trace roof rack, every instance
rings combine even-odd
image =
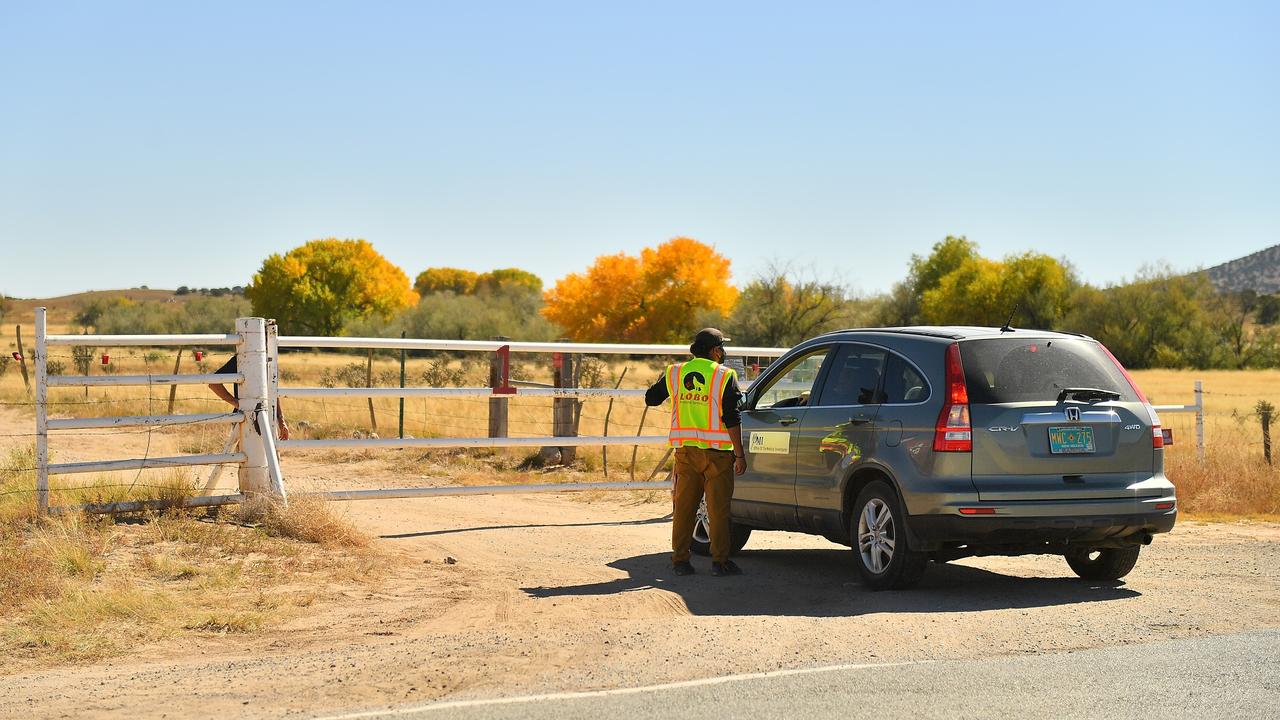
[[[851,328],[832,331],[816,337],[823,337],[847,333],[880,333],[923,336],[958,340],[967,336],[953,332],[949,332],[937,329],[917,327],[891,327],[887,328]]]

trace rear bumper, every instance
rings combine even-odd
[[[907,518],[912,548],[926,550],[956,545],[1005,546],[1067,545],[1108,542],[1141,542],[1142,536],[1168,532],[1176,525],[1177,507],[1169,510],[1142,512],[1091,514],[1016,516],[986,515],[971,516],[953,515],[914,515]]]

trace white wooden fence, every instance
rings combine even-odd
[[[472,448],[666,445],[667,436],[575,436],[276,440],[275,433],[276,402],[279,397],[475,397],[632,398],[644,395],[642,389],[574,388],[434,388],[430,387],[368,388],[280,387],[279,382],[279,348],[361,348],[485,352],[684,356],[688,351],[686,345],[645,345],[278,336],[274,320],[240,318],[232,335],[48,335],[45,308],[37,308],[35,349],[37,502],[41,514],[49,511],[49,475],[208,465],[237,464],[239,473],[238,493],[188,498],[183,504],[194,507],[237,503],[254,494],[287,495],[278,457],[282,450],[324,448]],[[225,413],[56,419],[48,418],[48,387],[234,384],[238,386],[238,408]],[[235,438],[220,453],[67,463],[48,462],[48,434],[57,430],[232,424]],[[233,346],[237,349],[237,374],[113,375],[92,377],[48,374],[48,347],[78,345],[119,346]],[[666,487],[668,483],[640,482],[583,483],[342,490],[316,494],[332,500],[380,499],[453,495],[647,489]],[[1195,412],[1198,456],[1204,456],[1202,383],[1195,381],[1195,405],[1155,407],[1160,413]],[[733,357],[780,357],[786,348],[732,347]],[[86,508],[91,510],[130,511],[155,506],[156,501],[133,501]]]
[[[279,348],[355,348],[526,353],[613,354],[671,356],[688,355],[685,345],[636,344],[552,343],[332,337],[278,336],[275,322],[258,318],[239,318],[234,335],[48,335],[45,308],[37,308],[35,365],[37,380],[36,415],[37,495],[40,512],[48,512],[49,475],[167,467],[236,464],[239,469],[239,493],[191,498],[183,504],[197,506],[237,503],[252,494],[286,495],[277,454],[290,449],[339,448],[420,448],[666,445],[667,436],[582,436],[277,440],[275,436],[276,401],[281,397],[474,397],[632,398],[644,395],[644,390],[596,388],[357,388],[279,387]],[[238,384],[238,409],[226,413],[49,420],[47,391],[48,387],[207,384]],[[237,429],[239,452],[231,442],[222,453],[75,463],[48,463],[48,433],[55,430],[130,427],[156,427],[201,424],[231,424]],[[122,376],[48,376],[48,347],[60,345],[131,346],[188,346],[235,345],[239,373]],[[599,482],[591,483],[406,488],[332,491],[317,494],[328,499],[345,500],[454,495],[666,488],[666,482]],[[788,349],[733,347],[734,357],[780,357]],[[93,510],[130,511],[155,505],[147,500],[88,508]]]

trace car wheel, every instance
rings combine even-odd
[[[696,516],[691,547],[693,553],[700,556],[707,557],[711,555],[709,520],[705,499],[699,505]],[[735,555],[744,548],[750,537],[753,528],[730,521],[730,555]]]
[[[1064,555],[1067,563],[1080,578],[1088,580],[1114,580],[1124,577],[1134,568],[1140,553],[1141,546],[1136,545],[1128,548],[1098,549],[1084,548],[1073,548]]]
[[[855,512],[850,521],[852,548],[857,567],[864,583],[872,590],[904,589],[917,583],[923,575],[929,559],[927,554],[912,551],[906,546],[905,517],[896,494],[890,486],[879,480],[868,484],[859,494],[854,506]]]

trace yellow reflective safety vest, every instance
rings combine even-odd
[[[705,358],[696,358],[687,362],[668,366],[666,373],[666,386],[673,403],[668,443],[673,447],[688,446],[732,451],[732,440],[723,423],[722,397],[730,378],[737,378],[734,370]]]

